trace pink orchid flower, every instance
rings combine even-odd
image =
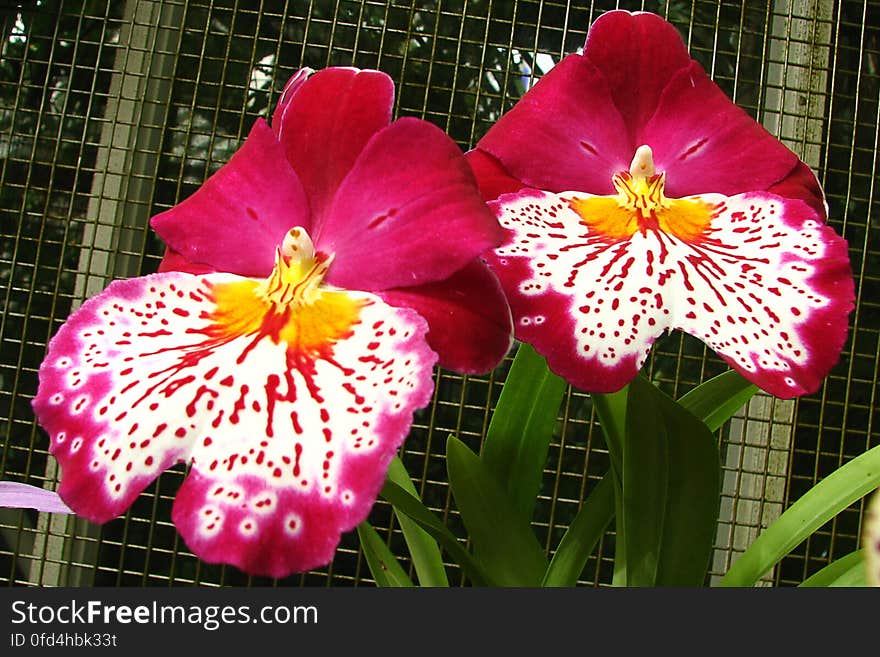
[[[13,508],[32,508],[38,511],[56,513],[72,513],[56,492],[18,482],[0,481],[0,507]]]
[[[743,376],[782,399],[814,391],[840,356],[854,299],[846,242],[825,225],[826,205],[816,178],[805,164],[724,95],[690,56],[676,28],[654,14],[613,11],[602,15],[591,27],[582,53],[566,56],[493,126],[468,156],[486,198],[501,197],[492,204],[508,238],[486,259],[499,277],[511,303],[517,339],[530,343],[547,358],[550,367],[578,388],[593,392],[613,392],[630,382],[646,360],[654,341],[667,330],[679,329],[700,338]]]
[[[170,248],[159,274],[114,283],[75,312],[52,340],[40,372],[40,386],[33,406],[63,470],[59,493],[77,514],[102,523],[125,511],[141,491],[165,469],[181,461],[192,466],[176,497],[171,517],[188,545],[204,561],[234,564],[248,573],[280,577],[329,563],[342,534],[365,520],[385,479],[388,463],[410,429],[414,411],[430,403],[435,362],[470,373],[494,367],[511,347],[511,316],[498,282],[477,256],[500,243],[502,231],[481,198],[471,171],[457,145],[436,127],[412,117],[391,121],[393,83],[383,73],[336,67],[313,74],[306,69],[290,79],[270,125],[259,119],[239,151],[191,197],[153,219],[152,225]]]

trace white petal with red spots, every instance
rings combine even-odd
[[[245,280],[225,273],[200,276],[174,273],[116,282],[74,314],[53,340],[41,370],[41,384],[34,406],[63,470],[60,494],[76,512],[100,523],[116,516],[163,470],[177,462],[190,462],[193,468],[175,500],[174,520],[189,546],[205,560],[232,563],[253,574],[281,576],[329,562],[342,531],[350,530],[367,515],[383,482],[387,464],[409,429],[414,410],[429,403],[433,385],[431,371],[437,357],[425,344],[426,323],[413,311],[390,307],[372,294],[346,292],[362,305],[351,330],[318,357],[305,357],[267,335],[207,336],[204,330],[215,307],[210,294],[217,284]]]
[[[503,197],[493,204],[501,224],[510,231],[506,243],[487,258],[511,300],[518,338],[531,343],[548,358],[550,366],[576,386],[594,392],[613,392],[631,380],[644,362],[656,337],[675,327],[699,337],[748,378],[777,396],[790,397],[815,388],[831,364],[827,362],[829,351],[835,359],[846,333],[847,300],[852,298],[845,242],[818,221],[805,204],[764,193],[726,197],[712,193],[698,197],[714,206],[711,222],[699,238],[687,240],[657,228],[641,228],[623,240],[589,228],[568,202],[591,197],[578,191],[556,194],[528,191]]]

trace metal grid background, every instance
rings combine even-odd
[[[725,92],[815,167],[827,191],[832,225],[848,239],[859,299],[842,359],[818,393],[790,404],[760,397],[718,434],[725,462],[725,489],[713,571],[716,576],[782,508],[839,465],[878,442],[874,428],[878,374],[880,234],[869,218],[880,210],[877,181],[880,68],[880,4],[874,0],[777,0],[773,2],[565,2],[553,0],[360,0],[167,1],[47,0],[0,4],[0,433],[2,478],[52,487],[58,474],[30,407],[46,342],[74,307],[114,278],[155,272],[163,246],[147,228],[147,219],[189,195],[232,154],[258,115],[266,115],[287,78],[301,66],[352,65],[386,71],[397,85],[396,116],[419,116],[441,127],[468,149],[553,61],[581,46],[590,22],[608,8],[646,9],[664,15],[680,29],[691,50]],[[9,585],[373,585],[353,534],[345,536],[332,565],[282,582],[246,577],[233,568],[202,564],[186,550],[170,522],[170,505],[184,472],[175,468],[148,488],[125,516],[100,527],[82,521],[0,509],[0,582]],[[454,433],[477,449],[504,380],[507,362],[490,375],[465,377],[439,370],[434,403],[418,415],[402,456],[426,502],[464,536],[446,485],[443,451],[447,434]],[[609,465],[588,397],[570,389],[561,410],[534,525],[548,547],[555,546],[582,501]],[[769,584],[792,585],[857,545],[862,507],[856,504],[802,545],[765,579]],[[726,368],[697,341],[675,333],[660,342],[649,366],[652,377],[676,395]],[[608,533],[582,573],[582,584],[607,585],[611,577],[614,533]],[[387,505],[378,503],[370,519],[399,555],[405,546]]]

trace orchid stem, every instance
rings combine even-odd
[[[614,572],[612,582],[613,586],[624,586],[626,582],[626,555],[623,516],[623,449],[626,433],[626,414],[628,391],[629,385],[617,392],[608,394],[593,394],[592,398],[606,441],[611,462],[610,472],[614,486],[615,500],[615,529],[616,539],[615,543]]]

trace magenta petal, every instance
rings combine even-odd
[[[814,172],[804,163],[799,161],[795,167],[785,178],[768,188],[768,192],[780,195],[786,198],[804,200],[823,220],[828,218],[828,209],[824,193]]]
[[[209,563],[230,563],[249,574],[281,578],[296,572],[303,572],[328,564],[332,559],[339,541],[338,520],[316,492],[307,497],[294,488],[274,488],[263,478],[242,476],[218,480],[194,467],[177,493],[171,516],[188,547],[201,559]]]
[[[724,94],[689,56],[677,29],[655,14],[614,11],[602,15],[590,28],[583,55],[569,55],[537,83],[480,141],[477,147],[497,159],[502,169],[531,187],[554,192],[577,190],[599,195],[614,193],[611,178],[617,172],[627,170],[638,146],[651,146],[657,171],[666,171],[667,193],[671,198],[706,193],[734,194],[772,188],[795,171],[797,177],[773,191],[794,198],[802,198],[816,208],[822,196],[797,168],[798,158]],[[475,170],[491,194],[515,191],[494,184],[498,170],[477,160]]]
[[[214,269],[249,276],[267,276],[274,263],[275,249],[292,226],[309,227],[309,206],[301,185],[270,128],[263,119],[258,119],[245,142],[229,161],[214,174],[191,196],[169,210],[151,219],[151,225],[168,246],[192,263],[207,265]]]
[[[273,120],[273,128],[277,131],[288,160],[298,174],[307,195],[314,217],[323,217],[331,203],[337,189],[370,138],[391,122],[394,93],[393,81],[385,74],[377,71],[348,68],[327,68],[316,73],[304,81],[295,76],[286,89]]]
[[[16,482],[0,481],[0,507],[15,508],[32,508],[41,512],[64,513],[72,513],[71,509],[65,505],[57,493],[52,491]]]
[[[464,154],[473,172],[483,199],[487,201],[493,200],[505,193],[512,193],[518,191],[525,186],[524,183],[513,177],[498,160],[487,152],[475,148]]]
[[[478,148],[494,156],[512,175],[530,186],[550,191],[583,190],[598,194],[613,194],[612,175],[628,168],[636,147],[629,133],[630,117],[623,118],[615,105],[604,77],[589,60],[579,55],[569,55],[553,68],[507,112],[498,121],[478,143]]]
[[[590,28],[582,55],[601,72],[620,115],[632,130],[644,126],[655,110],[662,92],[674,74],[691,63],[691,59],[679,33],[674,26],[655,14],[642,12],[610,11],[599,17]],[[589,87],[595,84],[591,78],[583,78],[580,84]],[[572,188],[595,192],[591,188]]]
[[[336,255],[326,281],[343,288],[379,291],[395,287],[407,287],[444,279],[456,272],[486,250],[498,244],[502,234],[497,222],[480,197],[472,172],[457,145],[437,127],[413,117],[399,120],[373,137],[342,184],[324,221],[315,225],[314,238],[316,249]]]
[[[314,70],[309,68],[302,68],[289,79],[284,88],[277,103],[272,116],[271,127],[280,141],[284,122],[284,116],[292,101],[297,92],[314,72]],[[293,124],[289,124],[292,129]]]
[[[158,273],[173,272],[180,272],[194,274],[198,274],[209,273],[215,271],[211,266],[198,263],[193,263],[188,260],[182,255],[169,247],[167,247],[157,270]]]
[[[446,280],[415,287],[390,289],[378,294],[390,305],[412,308],[428,322],[429,328],[427,339],[429,346],[438,354],[441,367],[464,373],[485,373],[498,365],[511,347],[513,328],[508,304],[497,278],[482,261],[477,260]]]
[[[730,101],[727,97],[709,78],[696,62],[682,70],[666,86],[655,114],[639,134],[638,141],[653,148],[656,170],[666,172],[667,196],[678,198],[696,194],[721,193],[730,196],[744,192],[766,190],[789,174],[799,162],[796,156],[745,112]]]

